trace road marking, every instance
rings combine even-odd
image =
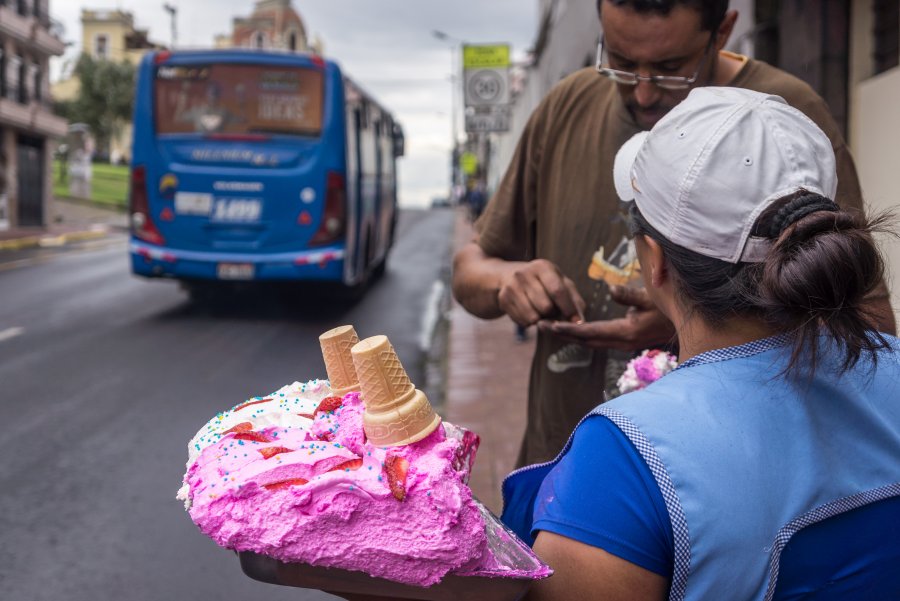
[[[430,349],[440,313],[440,307],[445,287],[442,281],[437,280],[433,283],[424,311],[420,327],[419,344],[421,350],[426,351]]]
[[[14,327],[1,331],[0,332],[0,342],[2,342],[16,337],[24,333],[24,328],[20,327]]]

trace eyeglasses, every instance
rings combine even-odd
[[[665,90],[681,90],[688,89],[696,83],[701,69],[711,48],[715,36],[711,36],[698,65],[691,77],[656,75],[644,76],[633,72],[620,70],[604,67],[602,63],[604,42],[602,37],[597,49],[596,70],[601,74],[620,84],[632,86],[636,86],[641,81],[647,81]]]

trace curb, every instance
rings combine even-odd
[[[90,199],[65,195],[54,195],[54,200],[65,202],[82,206],[86,206],[111,212],[118,213],[128,213],[128,206],[127,202],[122,204],[116,203],[99,202]]]
[[[110,232],[108,226],[93,226],[88,230],[76,231],[57,234],[48,233],[5,240],[0,240],[0,251],[5,250],[20,250],[39,247],[59,247],[74,242],[96,239],[104,237]]]

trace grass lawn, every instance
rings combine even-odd
[[[92,167],[91,196],[88,200],[99,203],[112,205],[124,208],[127,202],[129,168],[125,166],[94,163]],[[56,197],[69,197],[68,181],[60,182],[60,166],[59,161],[54,161],[53,168],[53,192]]]

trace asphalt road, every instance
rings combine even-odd
[[[289,382],[325,376],[317,338],[320,333],[342,323],[353,323],[362,337],[382,333],[388,335],[414,382],[421,383],[425,372],[421,328],[438,279],[447,266],[453,215],[449,210],[403,212],[387,273],[357,304],[347,307],[312,294],[279,295],[267,290],[238,296],[233,302],[196,306],[171,282],[141,280],[130,275],[123,238],[0,260],[0,501],[0,598],[21,601],[259,599],[303,601],[334,599],[325,593],[257,583],[242,574],[235,554],[217,547],[196,529],[175,496],[183,475],[187,441],[212,415],[251,396],[268,393]]]

